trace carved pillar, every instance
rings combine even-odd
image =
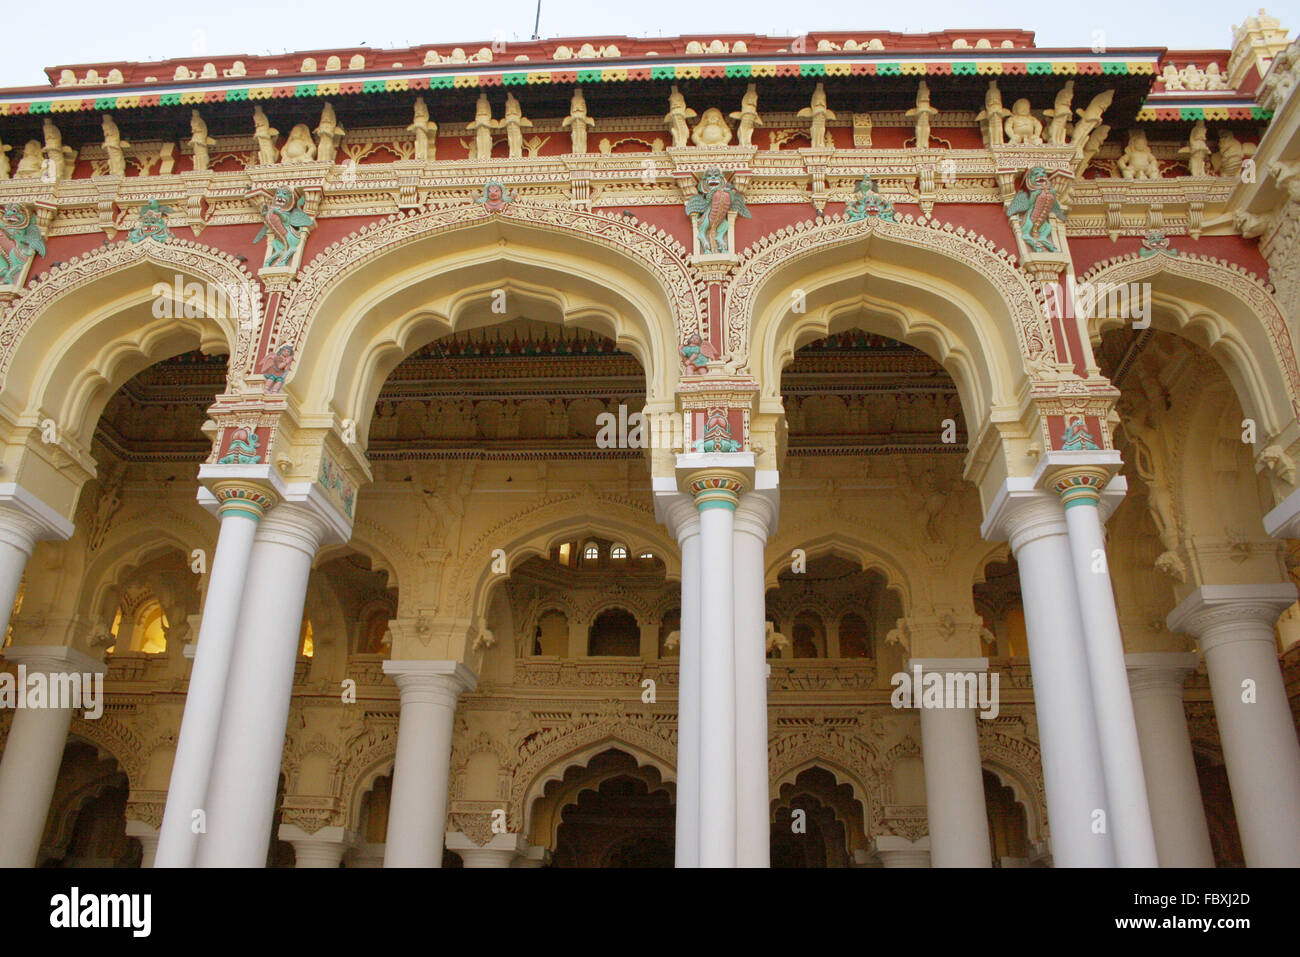
[[[200,840],[196,864],[203,867],[264,867],[268,849],[308,581],[314,556],[323,542],[345,540],[348,529],[322,500],[319,486],[312,484],[302,500],[283,502],[261,521],[252,548],[206,800],[206,832]]]
[[[192,867],[199,846],[200,824],[197,813],[204,808],[217,743],[240,610],[250,560],[260,520],[277,498],[269,466],[202,466],[199,472],[221,472],[228,477],[214,481],[210,497],[216,504],[221,525],[210,573],[191,675],[171,775],[163,821],[157,837],[159,867]],[[248,473],[245,479],[232,478],[235,473]]]
[[[476,688],[476,678],[466,666],[456,661],[388,661],[383,662],[384,672],[392,676],[401,693],[401,707],[384,862],[384,867],[441,867],[449,792],[450,761],[454,714],[459,694]]]
[[[54,676],[78,675],[83,683],[93,675],[103,675],[106,669],[103,663],[75,649],[67,647],[12,645],[4,651],[4,658],[20,666],[17,694],[26,695],[28,683],[40,677],[48,691],[44,706],[24,707],[15,710],[0,764],[0,867],[31,867],[35,865],[74,709],[70,706],[56,707]]]
[[[1085,457],[1081,463],[1046,469],[1047,482],[1062,499],[1082,622],[1085,647],[1100,745],[1117,865],[1125,867],[1156,867],[1158,861],[1136,724],[1124,660],[1124,651],[1106,554],[1102,519],[1099,508],[1101,491],[1119,466],[1119,453],[1111,451],[1094,453],[1049,453],[1049,457]]]
[[[1273,629],[1279,614],[1296,601],[1296,587],[1290,583],[1265,585],[1203,585],[1186,597],[1166,619],[1169,629],[1197,637],[1207,667],[1233,803],[1248,867],[1294,867],[1300,864],[1300,747],[1277,657]]]
[[[1141,748],[1159,862],[1161,867],[1214,867],[1214,860],[1184,707],[1183,692],[1186,676],[1197,668],[1196,654],[1146,653],[1125,656]]]
[[[74,531],[73,525],[21,486],[14,483],[2,483],[0,487],[0,642],[6,634],[26,563],[32,552],[36,541],[48,539],[68,539]]]

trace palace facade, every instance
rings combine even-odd
[[[1300,48],[1263,12],[1233,28],[1229,50],[1039,49],[1027,30],[558,40],[51,67],[48,87],[0,90],[0,736],[0,863],[12,866],[1253,866],[1300,865],[1300,606],[1296,606],[1300,532]]]

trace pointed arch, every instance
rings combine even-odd
[[[228,383],[239,382],[252,351],[251,342],[262,322],[262,297],[258,283],[235,257],[205,245],[175,239],[169,242],[111,243],[41,274],[0,318],[0,416],[16,422],[47,416],[58,422],[60,433],[77,448],[86,450],[101,411],[117,386],[146,367],[198,345],[207,354],[229,354]],[[201,311],[175,300],[176,283],[198,283],[205,292]]]
[[[1300,418],[1300,371],[1293,337],[1283,312],[1269,289],[1256,277],[1240,267],[1208,257],[1162,254],[1146,257],[1135,254],[1103,261],[1088,271],[1081,279],[1098,288],[1133,283],[1151,283],[1152,325],[1176,333],[1206,350],[1224,368],[1246,415],[1255,419],[1265,436],[1274,437]],[[1103,331],[1123,325],[1128,319],[1094,314],[1087,319],[1089,336],[1095,341]]]
[[[610,335],[643,365],[650,402],[670,400],[678,376],[677,341],[702,327],[704,289],[686,263],[686,249],[660,230],[615,216],[551,206],[512,204],[493,214],[475,203],[396,214],[327,248],[306,267],[293,289],[272,337],[274,346],[292,345],[299,359],[285,386],[308,411],[353,418],[365,436],[375,400],[387,374],[413,349],[453,330],[494,323],[498,293],[524,302],[538,318],[590,327]]]

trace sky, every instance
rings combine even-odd
[[[41,3],[9,3],[3,15],[4,55],[0,59],[0,87],[45,85],[44,67],[59,64],[261,54],[364,45],[376,48],[530,38],[537,9],[537,0],[491,0],[451,4],[437,0],[312,0],[308,4],[278,0],[130,0],[125,4],[68,0],[54,8]],[[870,4],[857,0],[824,0],[806,7],[783,0],[750,0],[748,4],[720,3],[703,5],[697,0],[605,0],[541,0],[541,37],[618,35],[641,36],[724,33],[773,33],[795,35],[821,30],[921,32],[949,29],[1016,28],[1035,31],[1038,45],[1092,48],[1096,31],[1103,31],[1105,46],[1163,46],[1176,49],[1228,48],[1233,24],[1256,12],[1253,3],[1227,4],[1213,0],[1093,0],[1070,4],[1039,5],[1019,0],[929,0],[925,3]],[[1295,35],[1300,25],[1300,0],[1287,0],[1268,9]]]

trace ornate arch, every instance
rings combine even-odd
[[[229,381],[237,384],[243,372],[251,370],[253,340],[262,323],[263,306],[260,284],[236,257],[211,246],[181,239],[173,239],[165,244],[153,241],[111,243],[76,257],[41,274],[13,303],[0,320],[0,381],[7,381],[10,366],[18,347],[39,319],[72,293],[136,265],[150,263],[226,289],[233,283],[246,293],[247,314],[227,318],[225,323],[213,316],[225,333],[230,350]],[[239,336],[240,326],[250,331],[247,335]]]
[[[1248,415],[1254,413],[1270,435],[1278,434],[1293,418],[1300,418],[1300,372],[1292,333],[1270,287],[1243,267],[1210,257],[1184,254],[1147,256],[1132,254],[1102,261],[1091,268],[1081,279],[1099,287],[1152,280],[1153,305],[1172,318],[1177,331],[1213,353],[1224,366]],[[1120,319],[1094,315],[1088,318],[1089,336],[1098,337],[1104,329],[1124,322]],[[1263,365],[1264,349],[1251,346],[1251,332],[1263,332],[1275,365],[1271,370]],[[1253,316],[1260,324],[1255,331],[1235,315],[1240,312]]]
[[[768,561],[765,573],[765,589],[777,588],[780,571],[791,562],[790,550],[782,544],[790,541],[803,549],[808,559],[828,554],[837,554],[858,562],[864,570],[877,572],[884,576],[887,589],[897,590],[905,615],[912,606],[912,587],[906,569],[921,567],[922,560],[913,556],[897,556],[876,545],[872,541],[888,542],[896,539],[896,533],[868,521],[853,520],[852,526],[858,534],[850,535],[840,530],[845,525],[843,513],[828,524],[834,529],[817,535],[820,526],[827,524],[825,516],[816,516],[800,525],[782,529],[780,537],[771,543],[768,553],[777,557]]]
[[[980,341],[971,344],[944,334],[939,324],[930,322],[925,330],[956,357],[958,342],[975,347],[976,354],[958,357],[961,362],[972,363],[987,380],[978,397],[984,409],[1011,395],[1011,381],[1024,367],[1024,361],[1054,347],[1054,335],[1024,276],[1016,269],[1014,255],[974,232],[923,217],[914,221],[910,215],[896,223],[875,219],[850,222],[838,215],[794,224],[763,238],[745,251],[730,286],[726,309],[726,341],[729,354],[753,361],[752,349],[767,350],[771,344],[757,340],[764,307],[761,293],[776,278],[808,265],[809,260],[862,245],[865,262],[875,245],[930,254],[948,262],[949,270],[930,270],[938,277],[958,266],[983,280],[999,305],[993,307],[995,325],[1005,320],[1006,329],[984,328],[973,322]],[[779,361],[779,356],[762,354],[760,368],[750,367],[756,376],[772,379],[766,364]],[[966,409],[972,421],[980,421],[979,406]],[[969,291],[955,287],[944,292],[950,297]],[[1019,348],[1016,355],[1006,337],[1014,335]],[[775,382],[763,381],[765,394],[771,393]],[[1003,349],[994,345],[1001,338]]]
[[[272,335],[273,347],[292,346],[301,361],[286,381],[291,385],[303,362],[317,360],[303,352],[310,349],[311,335],[327,302],[380,260],[434,238],[446,237],[445,243],[458,232],[495,225],[472,259],[474,264],[505,259],[512,246],[507,231],[538,236],[554,256],[557,239],[577,242],[579,249],[599,250],[647,293],[619,293],[636,298],[646,332],[645,355],[639,357],[646,369],[650,398],[669,398],[678,372],[676,341],[704,327],[705,285],[687,263],[687,249],[661,229],[614,214],[585,212],[561,206],[513,203],[492,214],[476,203],[434,206],[393,215],[365,227],[326,248],[309,263],[292,287]],[[386,334],[404,345],[410,325],[397,316],[397,323]],[[666,312],[673,325],[672,331],[659,328],[652,315]],[[429,276],[403,273],[398,284],[402,288]],[[378,298],[372,282],[362,294],[372,306]],[[364,369],[349,374],[359,385],[372,374]],[[598,284],[613,291],[607,271]],[[311,382],[305,388],[313,395],[308,404],[319,399]],[[350,388],[336,383],[325,391]]]
[[[978,723],[982,765],[996,775],[1005,785],[1010,787],[1017,800],[1026,810],[1028,832],[1031,841],[1038,842],[1048,839],[1047,804],[1041,766],[1041,754],[1037,746],[1027,738],[1014,736],[999,726],[999,721],[986,722],[981,719]]]
[[[550,728],[532,737],[520,746],[510,793],[510,829],[526,834],[531,823],[532,804],[543,794],[547,782],[562,780],[565,771],[572,766],[585,766],[597,754],[612,747],[630,754],[641,765],[655,767],[664,782],[676,782],[676,732],[653,718],[610,712],[602,715],[583,715],[579,720]]]
[[[881,818],[879,791],[878,752],[874,746],[856,736],[831,727],[806,731],[802,730],[774,737],[769,746],[769,762],[770,800],[779,796],[781,785],[795,782],[799,773],[814,765],[836,774],[852,787],[854,796],[866,810],[871,824],[878,825]]]

